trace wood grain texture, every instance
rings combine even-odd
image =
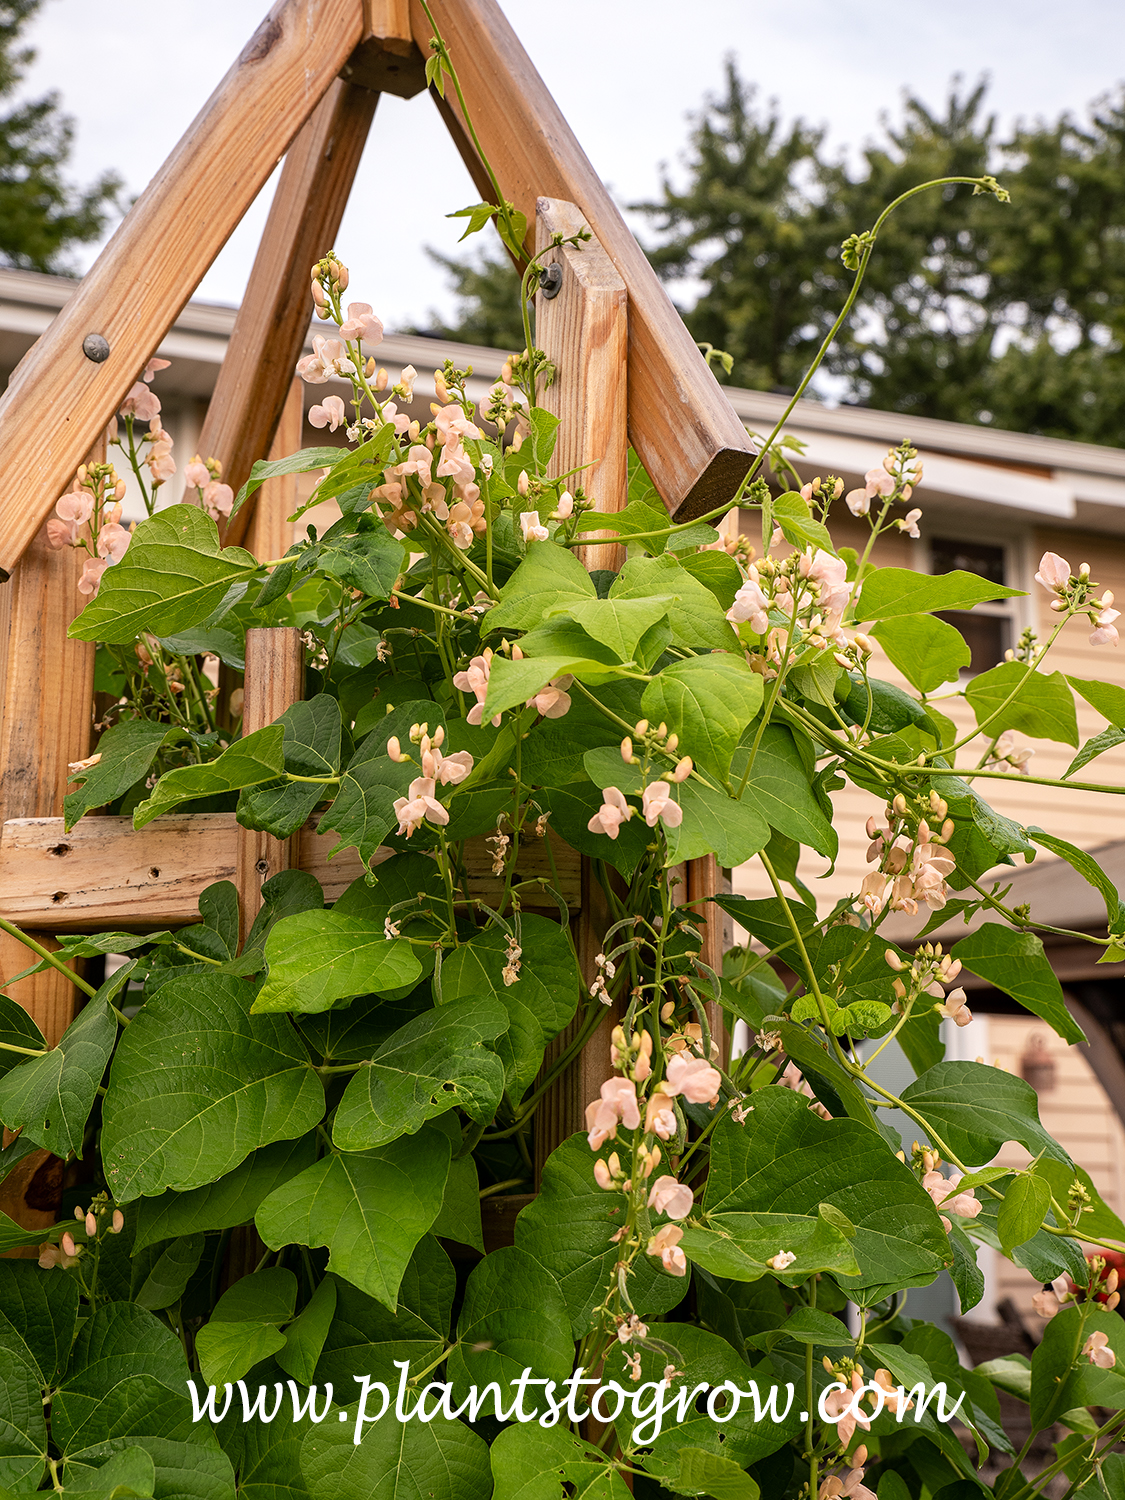
[[[725,947],[730,946],[725,930],[729,922],[719,908],[710,903],[713,896],[730,893],[730,882],[712,854],[686,862],[686,899],[705,920],[700,961],[718,974],[722,974],[722,958]],[[707,1002],[706,1007],[709,1027],[721,1057],[726,1057],[722,1006],[715,1002]]]
[[[296,365],[314,312],[309,289],[311,267],[333,246],[375,112],[378,94],[357,84],[334,80],[288,150],[268,218],[200,436],[199,451],[222,461],[224,480],[237,491],[249,476],[253,462],[270,452],[291,390]],[[242,543],[254,510],[245,505],[224,528],[226,544]],[[300,446],[299,432],[292,450]]]
[[[626,505],[628,477],[627,394],[628,313],[625,285],[612,262],[595,238],[580,247],[562,246],[546,253],[541,266],[560,265],[563,279],[554,297],[535,296],[536,341],[557,367],[556,378],[543,394],[543,405],[560,418],[557,444],[548,470],[553,477],[577,471],[567,483],[571,490],[581,486],[602,512],[618,511]],[[536,252],[547,250],[556,234],[570,237],[588,226],[575,205],[541,197],[536,211]],[[579,554],[587,569],[619,569],[624,559],[624,548],[611,533],[602,532],[600,541],[581,547]]]
[[[627,477],[626,350],[631,304],[627,306],[624,282],[595,237],[579,248],[561,247],[548,259],[563,265],[563,281],[554,299],[536,296],[537,340],[556,364],[558,374],[545,399],[560,420],[559,441],[553,461],[556,475],[587,464],[580,482],[605,510],[618,510],[625,504]],[[585,1108],[612,1072],[610,1060],[611,1033],[624,1009],[610,1007],[591,1040],[545,1095],[536,1123],[534,1157],[538,1176],[550,1151],[583,1125]],[[582,903],[573,927],[584,985],[588,991],[598,973],[595,959],[610,921],[603,890],[593,874],[590,860],[581,860]],[[537,249],[547,246],[555,233],[573,234],[585,223],[573,203],[544,199],[537,200]],[[587,568],[619,566],[620,544],[603,542],[583,548]],[[548,1070],[574,1038],[586,1009],[582,1007],[576,1020],[548,1047],[543,1066]]]
[[[246,665],[244,682],[243,735],[248,735],[276,721],[287,709],[304,697],[305,648],[300,630],[294,627],[248,629],[246,633]],[[240,942],[244,940],[261,906],[261,886],[274,875],[299,864],[299,838],[296,834],[285,840],[237,825],[234,882],[238,891],[240,906]]]
[[[67,834],[62,818],[13,819],[0,829],[0,914],[21,925],[41,927],[51,933],[107,930],[150,931],[199,921],[199,893],[214,881],[235,879],[237,828],[234,813],[163,816],[136,832],[128,817],[85,817]],[[328,858],[339,841],[336,833],[316,834],[314,820],[297,833],[299,868],[314,875],[324,888],[325,902],[333,903],[364,870],[356,849]],[[493,906],[498,902],[503,883],[491,874],[492,853],[482,837],[465,841],[465,863],[472,893]],[[573,911],[580,907],[580,856],[552,835],[552,848],[563,897]],[[522,881],[552,878],[545,841],[533,839],[519,847],[516,877]],[[553,897],[529,887],[521,894],[525,908],[558,911]],[[392,851],[383,847],[373,858],[374,865],[392,856]],[[28,966],[22,957],[11,973]]]
[[[246,505],[253,510],[242,542],[255,557],[264,562],[282,557],[292,543],[294,526],[288,519],[299,505],[299,475],[291,474],[267,480]],[[293,377],[268,457],[272,462],[300,450],[303,424],[303,385],[299,379]]]
[[[22,362],[0,404],[0,567],[9,572],[31,541],[95,435],[107,422],[254,198],[361,39],[364,18],[358,0],[281,0],[275,5],[53,323]],[[83,355],[82,340],[91,332],[103,334],[110,346],[109,358],[97,365]],[[40,415],[45,408],[61,412],[59,419],[45,426]]]
[[[747,471],[753,445],[602,182],[526,54],[496,0],[434,0],[430,9],[452,53],[481,146],[494,166],[504,194],[532,224],[539,195],[575,202],[624,280],[630,300],[629,353],[629,436],[669,509],[684,520],[730,500]],[[483,191],[486,182],[463,124],[452,134],[478,187]],[[432,33],[419,3],[411,0],[412,26],[420,50],[425,53]],[[442,113],[458,119],[458,104],[451,97]]]

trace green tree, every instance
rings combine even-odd
[[[77,189],[63,178],[62,171],[68,159],[73,137],[73,121],[60,112],[58,94],[52,93],[17,105],[0,117],[0,263],[38,271],[66,272],[70,268],[65,254],[71,246],[96,240],[101,234],[123,183],[113,172],[105,172],[88,189]],[[11,99],[35,53],[19,44],[22,30],[39,9],[42,0],[0,0],[0,100]]]
[[[842,168],[822,160],[823,133],[798,120],[785,129],[775,109],[760,114],[755,107],[754,90],[740,79],[733,60],[727,60],[725,94],[707,103],[692,131],[686,190],[677,190],[665,174],[660,201],[633,205],[652,219],[664,238],[649,256],[662,277],[702,279],[706,288],[685,318],[696,338],[728,351],[734,358],[734,382],[757,388],[794,388],[836,314],[832,310],[843,298],[846,278],[839,263],[839,199],[847,181]]]

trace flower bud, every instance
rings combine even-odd
[[[68,1231],[63,1234],[61,1238],[61,1246],[65,1254],[72,1257],[76,1254],[76,1247],[74,1239]]]
[[[649,726],[647,719],[641,719],[635,726],[634,734],[639,738],[643,738],[647,734]]]
[[[678,761],[672,775],[673,782],[682,783],[690,775],[693,769],[693,762],[691,756],[685,756]]]
[[[112,1217],[111,1230],[112,1234],[119,1234],[124,1229],[124,1216],[120,1209],[115,1209]]]
[[[521,497],[526,497],[529,491],[529,477],[526,470],[520,472],[517,484],[517,491]]]
[[[86,1214],[85,1219],[85,1226],[88,1237],[93,1238],[97,1235],[97,1221],[95,1216],[92,1211]]]
[[[905,797],[901,792],[894,797],[892,804],[892,808],[894,813],[901,817],[906,814],[907,808]]]
[[[906,966],[903,961],[893,949],[887,949],[885,952],[885,961],[892,970],[899,971],[903,970]]]
[[[925,819],[919,821],[916,838],[919,844],[924,844],[930,842],[931,834],[929,826]]]
[[[678,746],[679,741],[677,734],[673,733],[668,736],[665,747],[669,753],[674,753]]]
[[[376,362],[373,357],[369,357],[365,363],[364,368],[364,375],[369,381],[376,372]]]
[[[627,764],[632,762],[633,758],[633,748],[632,741],[629,737],[625,737],[621,742],[620,750],[622,758]]]
[[[1090,565],[1084,562],[1080,566],[1078,573],[1078,578],[1084,582],[1089,580],[1090,574]]]

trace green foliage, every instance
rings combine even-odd
[[[634,454],[622,512],[592,510],[579,473],[551,474],[560,422],[539,401],[552,370],[530,349],[478,410],[448,363],[433,424],[399,434],[356,372],[348,445],[256,465],[244,496],[266,479],[323,467],[315,499],[336,499],[341,519],[265,563],[228,548],[200,509],[176,506],[143,523],[76,624],[77,637],[102,641],[98,685],[117,702],[93,764],[77,769],[67,822],[106,806],[144,826],[170,810],[218,812],[301,853],[244,907],[229,878],[201,890],[198,920],[173,931],[64,934],[56,956],[33,941],[29,971],[116,954],[109,979],[52,1048],[18,1004],[0,996],[0,1123],[17,1134],[0,1154],[16,1200],[44,1150],[75,1159],[58,1223],[29,1228],[0,1215],[0,1250],[30,1250],[41,1262],[0,1263],[0,1489],[192,1500],[338,1500],[342,1496],[621,1500],[625,1493],[792,1500],[844,1487],[842,1450],[818,1398],[853,1362],[957,1394],[980,1459],[1012,1456],[993,1382],[1085,1442],[1125,1385],[1082,1331],[1109,1287],[1081,1247],[1125,1248],[1125,1226],[1040,1120],[1033,1088],[995,1066],[945,1060],[938,1016],[966,1021],[958,967],[1079,1043],[1037,924],[1111,962],[1125,952],[1125,906],[1094,853],[997,813],[985,798],[1007,729],[1077,747],[1075,693],[1107,719],[1070,773],[1125,735],[1125,692],[1049,670],[1046,644],[960,684],[966,646],[936,614],[1011,595],[974,574],[859,568],[858,551],[834,552],[827,494],[746,492],[793,551],[756,560],[702,522],[675,526]],[[979,1244],[1045,1282],[1068,1275],[1086,1299],[1051,1324],[1030,1370],[968,1373],[939,1329],[902,1311],[902,1295],[948,1272],[966,1311],[984,1299]],[[944,1415],[873,1419],[867,1484],[851,1471],[848,1490],[911,1499],[988,1492]],[[208,652],[239,671],[249,629],[296,629],[305,646],[303,693],[275,722],[245,733],[199,659]],[[787,370],[827,286],[800,246],[797,197],[785,216],[754,209],[766,249],[749,309],[773,297],[763,265],[807,308],[799,332],[752,330],[762,369]],[[1109,937],[1066,930],[981,878],[1040,847],[1061,859],[1104,900]],[[832,801],[848,785],[876,799],[867,877],[830,905],[816,877],[859,839]],[[761,188],[797,161],[815,168],[816,140],[769,129],[749,170]],[[623,567],[586,572],[578,549],[604,518],[629,545]],[[579,1436],[579,1363],[621,1404]],[[469,207],[470,233],[494,220],[510,247],[527,229],[510,204]],[[330,254],[313,271],[326,311],[344,323],[340,262]],[[757,860],[761,898],[730,894],[715,870]],[[322,884],[304,869],[333,835],[350,873]],[[907,686],[869,676],[865,620]],[[927,697],[947,685],[976,715],[962,732]],[[1076,1486],[1091,1480],[1093,1460],[1063,1437],[1055,1451]],[[924,937],[963,915],[968,933],[943,954]],[[427,74],[435,88],[456,77],[438,37]],[[828,236],[846,173],[822,178]],[[1075,576],[1067,609],[1081,618],[1096,585]],[[1033,1158],[1020,1172],[993,1164],[1010,1140]],[[886,460],[902,502],[912,448]],[[717,1012],[750,1029],[737,1057]],[[552,1406],[545,1426],[521,1421],[518,1404]],[[718,952],[724,916],[738,924],[739,948]],[[965,194],[950,222],[986,222]],[[894,1071],[870,1063],[894,1043]],[[921,1143],[907,1156],[895,1120]]]

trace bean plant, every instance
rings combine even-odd
[[[310,422],[346,440],[256,465],[236,497],[211,458],[188,462],[184,504],[158,503],[175,463],[147,368],[121,409],[119,453],[143,486],[147,519],[125,528],[118,468],[91,463],[58,503],[51,541],[87,552],[75,637],[98,643],[101,737],[65,802],[68,825],[93,812],[129,813],[139,830],[168,812],[222,811],[281,840],[318,830],[361,872],[334,901],[300,868],[266,881],[260,911],[241,913],[230,881],[209,885],[196,924],[159,933],[63,936],[55,953],[25,935],[32,971],[84,958],[83,1008],[53,1048],[17,1003],[0,998],[2,1174],[39,1150],[70,1163],[59,1221],[46,1230],[0,1218],[0,1285],[0,1485],[4,1493],[482,1500],[710,1496],[718,1500],[1125,1496],[1125,1332],[1115,1308],[1125,1226],[1039,1119],[1032,1087],[994,1065],[945,1059],[944,1034],[972,1023],[961,971],[1005,991],[1069,1043],[1081,1040],[1038,934],[1051,931],[990,876],[1043,853],[1066,862],[1106,899],[1107,937],[1067,933],[1111,961],[1125,957],[1125,907],[1093,857],[1054,833],[1016,823],[987,804],[990,780],[1025,773],[1036,739],[1071,744],[1076,754],[1057,790],[1101,790],[1085,767],[1124,738],[1125,690],[1051,671],[1046,656],[1065,630],[1116,646],[1115,610],[1086,567],[1046,553],[1036,579],[1051,595],[1054,627],[968,680],[965,641],[940,615],[1017,593],[965,571],[930,577],[872,562],[879,538],[918,530],[919,454],[903,441],[849,493],[833,475],[802,484],[782,424],[764,439],[737,495],[700,521],[673,523],[635,456],[625,494],[592,493],[553,463],[558,423],[543,401],[557,373],[535,344],[528,309],[544,256],[529,259],[522,285],[526,343],[479,405],[468,397],[470,371],[443,365],[428,418],[410,415],[416,372],[378,367],[382,324],[331,251],[311,269],[311,303],[325,327],[297,371],[311,385],[344,384],[311,407]],[[911,1292],[949,1275],[965,1312],[985,1294],[977,1247],[999,1251],[1041,1283],[1039,1347],[969,1370],[942,1327],[911,1314]],[[274,723],[244,733],[235,683],[249,628],[297,627],[306,642],[305,696]],[[270,477],[316,475],[297,517],[331,500],[340,515],[266,561],[222,542],[221,525]],[[831,906],[802,877],[802,855],[838,858],[833,793],[848,783],[871,794],[869,874]],[[552,1137],[550,1102],[591,1040],[611,1059],[576,1134]],[[713,857],[721,868],[757,867],[770,894],[690,899],[685,864]],[[521,254],[527,227],[494,183],[496,200],[463,211]],[[587,571],[583,538],[609,530],[621,540],[621,567]],[[863,551],[833,545],[832,514],[842,506],[869,527]],[[1025,1403],[1029,1435],[1018,1452],[1000,1420],[1000,1392]],[[858,288],[885,217],[842,248]],[[896,1094],[875,1061],[893,1041],[916,1076]],[[435,35],[429,81],[459,90],[452,58]],[[1076,695],[1108,722],[1079,747]],[[711,936],[728,917],[747,935],[720,960]],[[950,949],[929,936],[957,916],[977,920]],[[876,642],[908,689],[873,675]],[[992,1164],[1007,1141],[1025,1148],[1026,1167]],[[714,529],[733,505],[753,536]],[[914,917],[913,938],[885,935],[891,915]],[[938,183],[999,194],[992,178]],[[962,733],[947,712],[957,698],[973,715]]]

